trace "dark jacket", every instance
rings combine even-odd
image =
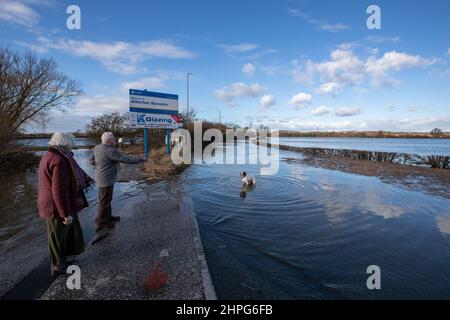
[[[50,150],[41,158],[39,170],[38,212],[40,216],[45,219],[62,218],[70,216],[77,213],[88,206],[86,199],[82,190],[76,193],[71,190],[71,180],[72,178],[70,165],[67,159],[63,157],[60,153],[54,150]]]

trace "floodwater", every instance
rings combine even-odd
[[[21,139],[17,141],[19,144],[36,147],[44,147],[48,146],[49,139]],[[85,146],[92,145],[92,143],[89,139],[85,138],[75,138],[75,143],[77,147],[81,146]]]
[[[294,160],[302,154],[280,150],[280,169],[276,175],[260,176],[258,165],[192,165],[181,176],[178,182],[191,201],[198,223],[210,270],[219,298],[333,299],[386,298],[450,298],[450,200],[403,189],[383,182],[376,178],[313,167]],[[45,225],[36,212],[37,173],[3,175],[0,182],[0,213],[0,297],[11,281],[20,281],[18,271],[29,272],[41,259],[47,259]],[[113,207],[126,212],[127,199],[134,196],[141,190],[152,193],[153,187],[145,183],[128,182],[116,184]],[[367,268],[372,264],[381,268],[381,290],[367,290]],[[243,193],[239,173],[243,169],[256,177],[256,188]],[[92,207],[82,212],[81,217],[94,227],[96,190],[87,195]],[[91,175],[90,150],[76,150],[75,155],[80,164]]]
[[[42,234],[45,233],[45,227],[37,212],[38,172],[38,168],[25,172],[2,173],[0,181],[0,189],[4,191],[0,193],[0,255],[26,244],[42,238]],[[79,164],[89,175],[94,176],[94,169],[90,159],[93,151],[86,149],[73,150],[75,158]],[[114,192],[116,199],[134,192],[138,184],[135,182],[121,182],[116,184]],[[35,141],[25,139],[20,143],[36,146],[44,146],[48,143],[48,139],[35,139]],[[92,187],[86,196],[90,204],[95,204],[97,201],[97,189]],[[82,146],[88,141],[85,139],[77,139],[77,145]],[[43,154],[43,152],[37,152],[37,154]]]
[[[37,168],[26,173],[14,173],[3,175],[0,183],[1,189],[5,191],[0,193],[0,204],[2,213],[0,216],[0,255],[24,243],[31,242],[39,238],[45,229],[41,222],[42,222],[37,213],[37,191],[38,175]],[[74,153],[77,160],[80,164],[88,173],[93,174],[93,169],[89,163],[90,151],[86,150],[76,150]],[[87,194],[88,200],[93,201],[96,196],[95,192],[91,192]]]
[[[450,139],[418,139],[396,138],[346,138],[324,137],[279,137],[279,144],[297,147],[314,148],[343,149],[367,151],[393,152],[400,153],[417,154],[423,156],[431,155],[444,156],[450,156]]]
[[[44,261],[48,261],[47,239],[45,222],[39,216],[37,210],[37,192],[38,174],[37,169],[24,173],[2,174],[0,181],[0,224],[0,297],[21,281],[25,276],[36,268]],[[113,205],[115,210],[120,210],[128,205],[126,199],[133,197],[144,189],[153,190],[140,182],[120,182],[115,185]],[[95,231],[95,217],[97,201],[97,189],[93,188],[86,195],[91,206],[80,213],[82,224],[89,227],[84,229],[85,240],[89,241]],[[86,149],[73,150],[75,157],[82,168],[93,177],[93,167],[90,163],[91,151]]]
[[[261,176],[257,165],[198,165],[188,168],[182,179],[187,193],[191,195],[210,270],[219,297],[227,299],[253,298],[260,299],[300,299],[421,298],[450,298],[450,200],[405,190],[382,182],[377,178],[312,167],[291,160],[300,157],[298,153],[280,151],[280,171],[274,176]],[[377,265],[381,270],[381,290],[369,290],[366,285],[367,267]],[[256,188],[242,196],[240,173],[242,169],[256,176]]]

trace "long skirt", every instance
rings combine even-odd
[[[53,219],[47,220],[48,244],[52,268],[55,269],[59,269],[63,267],[67,256],[73,256],[78,255],[84,252],[84,240],[82,228],[77,214],[73,214],[73,222],[69,225],[64,224],[61,219]]]

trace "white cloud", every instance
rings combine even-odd
[[[337,32],[351,29],[351,27],[350,26],[343,23],[328,23],[311,17],[309,14],[298,9],[289,8],[288,13],[293,16],[299,17],[306,22],[312,25],[318,30],[326,31],[334,33]]]
[[[373,43],[387,43],[385,42],[395,43],[399,42],[401,40],[400,37],[388,37],[373,35],[375,36],[370,36],[366,37],[366,40]]]
[[[308,131],[324,131],[361,130],[376,131],[381,130],[385,131],[410,132],[429,132],[434,128],[439,128],[445,131],[450,131],[450,116],[446,116],[442,117],[416,118],[380,118],[357,121],[344,120],[346,121],[304,121],[304,119],[295,119],[289,118],[278,120],[264,121],[262,122],[273,130],[280,129],[284,129]]]
[[[385,106],[386,109],[391,112],[395,111],[397,108],[396,106],[391,104],[392,105],[389,105]]]
[[[308,60],[302,65],[298,60],[294,59],[293,61],[292,59],[292,64],[293,68],[291,73],[295,81],[304,84],[309,85],[313,85],[315,81],[315,66],[313,62]]]
[[[6,22],[8,23],[21,25],[27,27],[29,27],[38,23],[40,18],[38,13],[33,9],[27,1],[5,0],[0,0],[0,21]]]
[[[280,74],[281,75],[289,75],[290,73],[290,68],[288,67],[290,66],[273,64],[274,65],[258,65],[258,70],[262,71],[264,73],[269,76],[272,76]]]
[[[337,32],[351,29],[352,28],[348,25],[341,23],[337,23],[335,24],[321,24],[317,26],[318,29],[331,32],[333,33]]]
[[[84,115],[94,115],[106,112],[126,112],[128,109],[129,103],[127,95],[116,96],[98,95],[85,95],[80,97],[79,97],[74,107],[74,113]]]
[[[330,59],[322,62],[315,62],[308,60],[302,64],[297,61],[293,65],[292,73],[295,80],[306,84],[311,85],[318,79],[322,85],[316,90],[321,93],[334,93],[339,89],[348,86],[355,86],[360,85],[369,80],[372,86],[399,84],[397,80],[390,78],[390,72],[399,71],[409,68],[425,67],[433,64],[437,61],[426,59],[418,55],[412,55],[393,51],[385,53],[382,57],[371,56],[365,60],[362,59],[353,53],[351,49],[341,47],[332,51],[330,55]]]
[[[306,93],[300,92],[293,96],[289,102],[289,105],[295,106],[297,108],[302,108],[310,104],[312,100],[312,96],[311,95]]]
[[[367,48],[368,52],[372,55],[377,55],[379,53],[379,49],[377,48]]]
[[[333,110],[324,105],[322,105],[312,110],[310,113],[315,116],[319,116],[323,115],[328,114]]]
[[[366,94],[370,91],[369,90],[368,88],[358,87],[353,87],[353,91],[358,95],[361,96]]]
[[[264,108],[269,108],[276,105],[276,100],[274,95],[264,95],[260,100],[260,106]]]
[[[320,94],[329,94],[333,95],[337,93],[339,91],[341,87],[338,83],[334,82],[329,82],[322,84],[317,90],[316,88],[316,92]]]
[[[175,45],[167,41],[152,41],[133,43],[120,41],[116,42],[102,42],[84,41],[65,39],[51,39],[39,36],[37,44],[28,46],[39,52],[45,52],[51,50],[56,50],[68,53],[78,57],[88,57],[100,62],[104,67],[110,71],[125,75],[132,74],[146,69],[139,65],[144,61],[151,58],[161,58],[174,59],[191,58],[195,55],[186,49]]]
[[[122,87],[124,90],[133,89],[158,89],[164,87],[164,80],[160,78],[156,77],[148,77],[146,78],[142,78],[138,80],[135,81],[122,83]]]
[[[240,82],[231,85],[231,88],[227,87],[224,87],[220,89],[216,89],[215,92],[216,97],[232,106],[236,105],[233,100],[238,97],[250,97],[254,98],[257,97],[265,91],[264,87],[258,83],[255,83],[250,85]]]
[[[281,51],[274,49],[266,49],[264,50],[256,51],[242,57],[243,60],[257,60],[261,58],[266,55],[279,53]]]
[[[364,80],[364,65],[363,61],[349,50],[337,49],[330,54],[331,60],[312,65],[319,74],[322,80],[326,80],[330,82],[340,83],[359,84]]]
[[[245,75],[250,76],[252,76],[254,73],[256,69],[254,65],[250,63],[245,64],[242,68],[242,71]]]
[[[264,125],[266,125],[273,130],[290,130],[313,131],[330,131],[349,130],[353,129],[354,124],[350,121],[336,121],[328,123],[321,121],[305,121],[302,119],[294,119],[290,118],[288,119],[284,119],[272,120],[264,122]]]
[[[306,19],[310,18],[309,17],[306,13],[301,11],[301,10],[293,8],[288,8],[287,10],[290,15],[300,17]]]
[[[344,86],[347,85],[356,85],[362,83],[365,78],[365,68],[364,63],[360,58],[353,54],[351,50],[336,49],[330,53],[331,60],[325,61],[318,63],[309,60],[304,64],[297,63],[297,65],[294,65],[293,74],[294,78],[299,82],[310,84],[314,83],[316,76],[318,76],[320,81],[327,83],[339,83]]]
[[[430,132],[434,128],[439,128],[446,132],[450,130],[450,116],[443,116],[439,117],[411,118],[403,117],[405,118],[383,118],[364,120],[365,130],[382,130],[387,131],[410,132]]]
[[[241,43],[243,44],[231,45],[219,44],[218,47],[223,48],[225,52],[230,53],[242,53],[252,51],[259,47],[257,44],[251,43]]]
[[[360,107],[352,107],[348,108],[339,108],[335,110],[335,115],[341,117],[347,117],[357,115],[361,113],[362,111]]]
[[[397,81],[393,80],[389,77],[387,73],[392,70],[399,71],[403,69],[410,68],[428,66],[436,62],[433,60],[428,60],[418,55],[411,55],[394,51],[385,53],[380,59],[372,57],[369,58],[365,64],[366,72],[371,76],[373,85],[377,86],[381,85],[385,83],[397,83]]]

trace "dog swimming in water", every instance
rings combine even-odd
[[[256,181],[254,177],[251,175],[246,175],[248,174],[244,171],[240,172],[242,179],[243,186],[254,186],[256,185]]]

